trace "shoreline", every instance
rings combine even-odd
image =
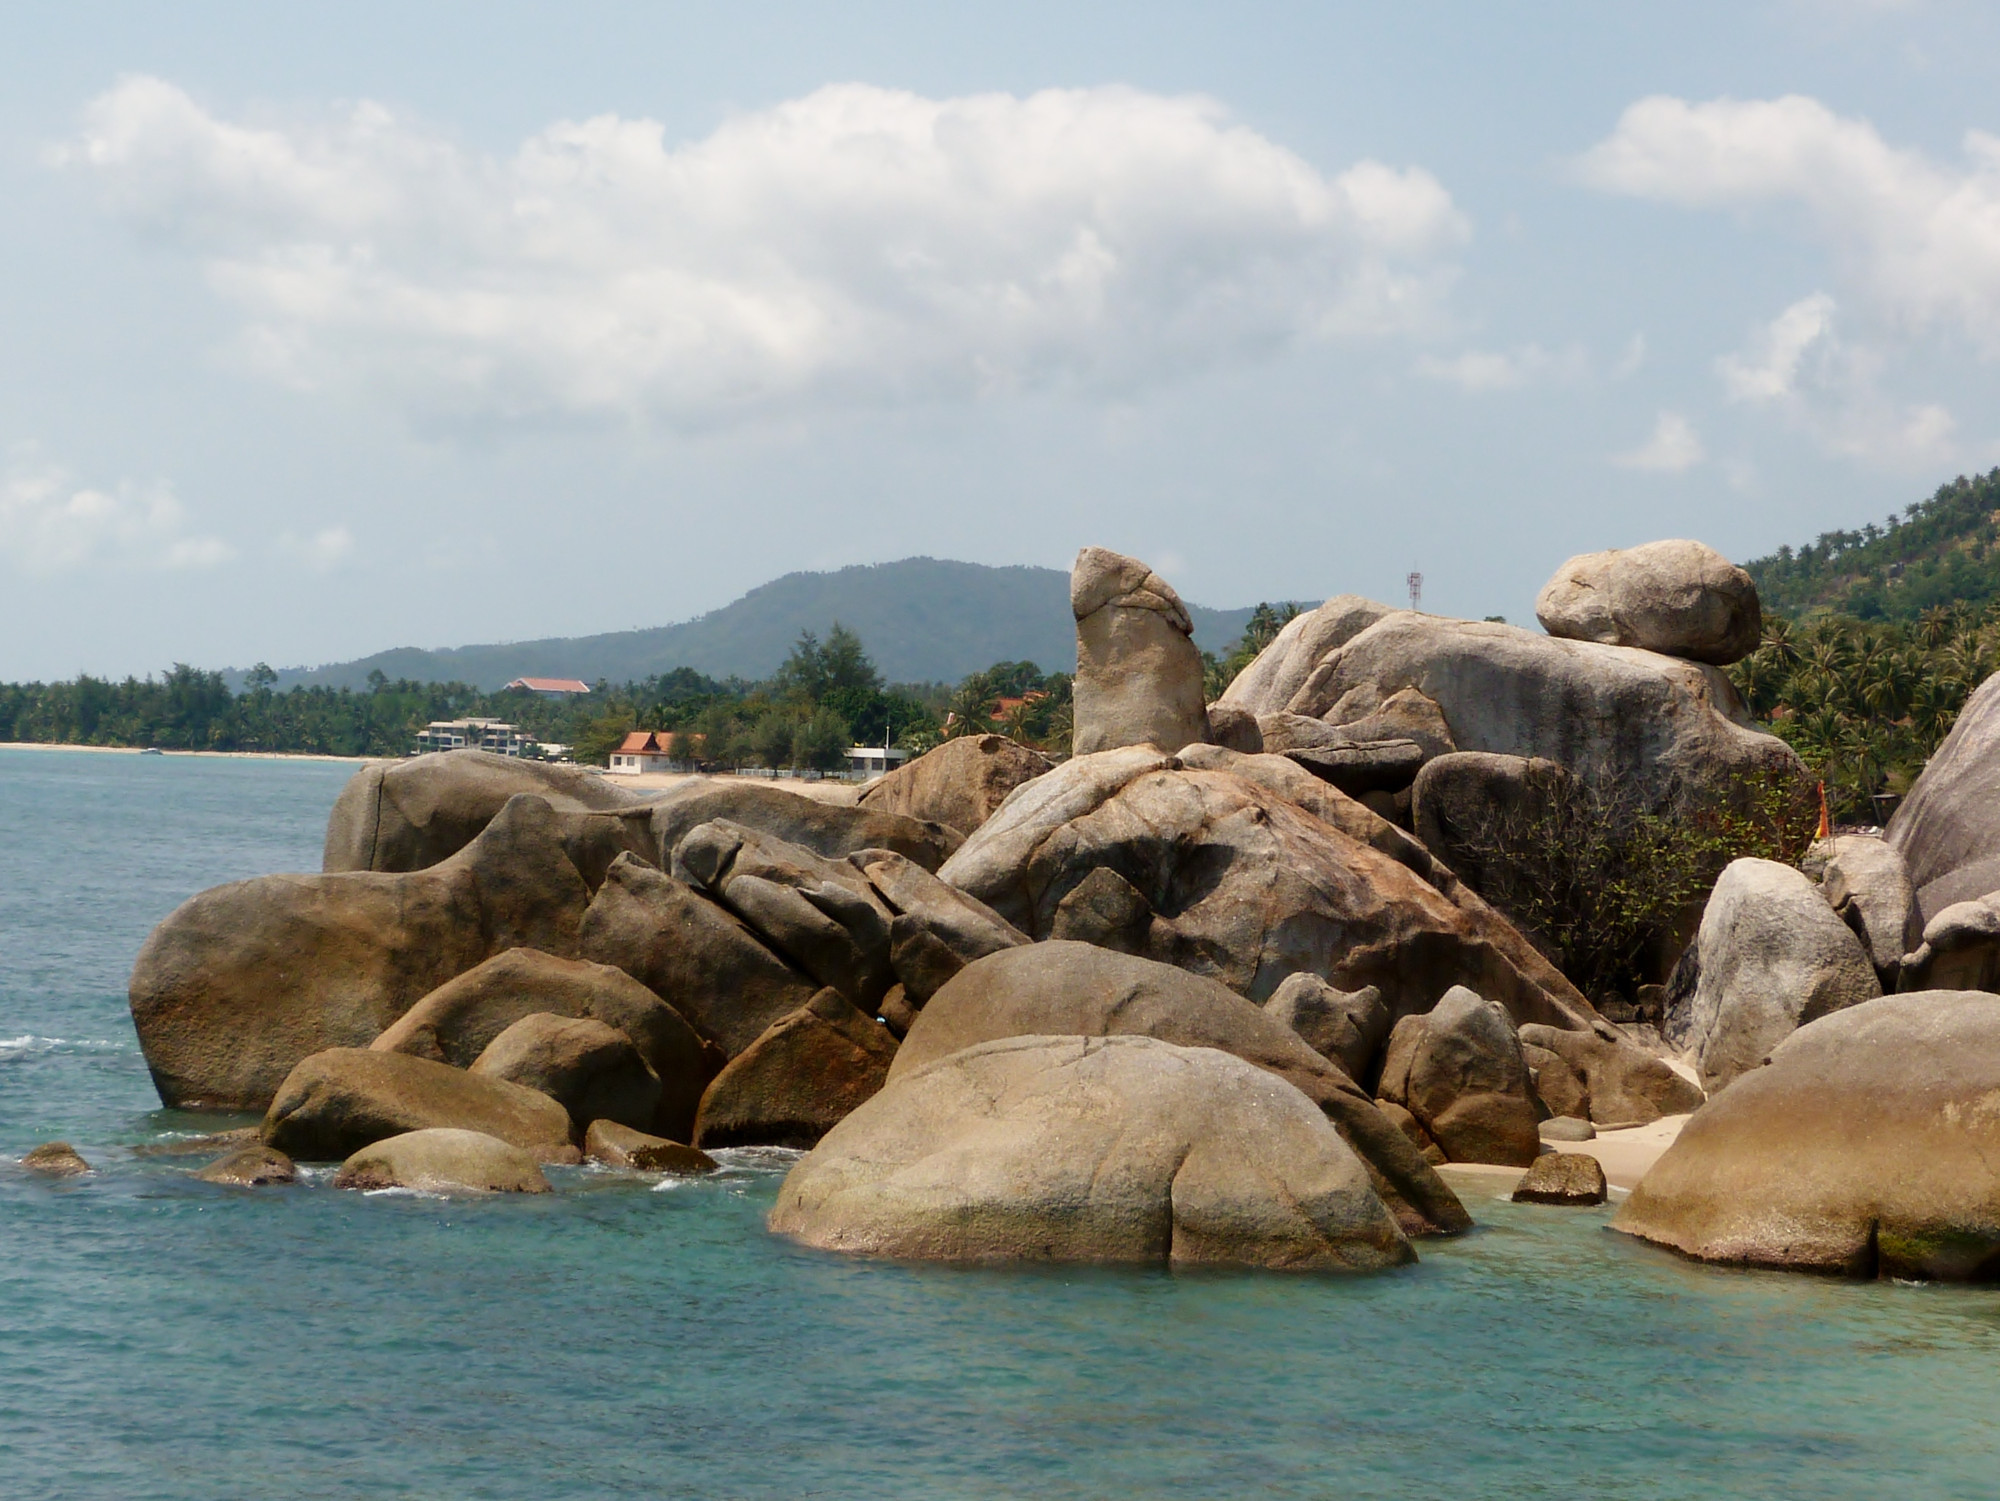
[[[368,756],[343,756],[326,753],[258,751],[171,750],[161,749],[160,754],[167,757],[186,758],[310,761],[339,764],[361,765],[395,758]],[[144,755],[147,749],[142,747],[89,745],[46,742],[0,742],[0,751],[15,750],[123,755]]]

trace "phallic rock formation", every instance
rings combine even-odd
[[[1774,1047],[1769,1065],[1751,1070],[1697,1112],[1621,1208],[1611,1227],[1706,1261],[1871,1277],[1985,1280],[2000,1272],[2000,1035],[2000,995],[1944,990],[1870,1000],[1803,1026]]]
[[[1755,585],[1747,573],[1704,544],[1688,540],[1667,540],[1573,557],[1564,563],[1536,597],[1536,616],[1551,636],[1641,649],[1716,665],[1728,665],[1755,651],[1761,639],[1761,608]]]
[[[467,1071],[475,1076],[504,1080],[538,1090],[563,1106],[571,1118],[573,1135],[580,1138],[593,1122],[603,1119],[640,1130],[653,1124],[661,1092],[660,1079],[627,1034],[596,1020],[534,1013],[510,1025],[480,1054]]]
[[[874,1255],[968,1262],[1035,1261],[1243,1265],[1313,1271],[1372,1271],[1410,1262],[1415,1255],[1351,1150],[1298,1090],[1260,1069],[1215,1050],[1180,1048],[1149,1037],[1013,1037],[956,1052],[906,1076],[848,1117],[788,1175],[770,1219],[771,1229],[821,1248]]]
[[[1429,1014],[1404,1017],[1391,1034],[1378,1089],[1381,1098],[1406,1109],[1450,1161],[1527,1166],[1540,1152],[1537,1111],[1519,1038],[1505,1010],[1463,987],[1453,987]]]
[[[1766,860],[1739,859],[1726,868],[1709,897],[1698,936],[1700,970],[1686,1039],[1704,1089],[1712,1094],[1758,1066],[1794,1028],[1881,994],[1875,971],[1855,934],[1837,917],[1808,878],[1792,867]]]
[[[859,805],[869,811],[890,813],[947,826],[963,837],[983,824],[1015,788],[1048,771],[1054,764],[1049,758],[1000,734],[965,735],[949,740],[882,777],[862,792]]]
[[[469,1192],[549,1193],[550,1187],[533,1155],[512,1144],[477,1131],[447,1128],[426,1128],[374,1142],[347,1157],[333,1181],[337,1188],[368,1190],[403,1188],[436,1193]]]
[[[776,1023],[718,1074],[704,1096],[695,1129],[694,1144],[705,1149],[746,1144],[809,1148],[882,1087],[898,1048],[888,1028],[830,988],[820,991],[805,1007]]]
[[[1889,821],[1884,838],[1904,859],[1926,921],[1954,903],[1977,899],[2000,889],[2000,674],[1986,679],[1971,695],[1948,734]]]
[[[261,1125],[263,1141],[297,1159],[332,1162],[388,1137],[435,1127],[481,1132],[528,1151],[541,1161],[578,1161],[568,1111],[545,1093],[504,1080],[478,1076],[428,1059],[363,1049],[331,1049],[303,1060],[285,1079]]]
[[[1079,755],[1127,746],[1151,745],[1168,752],[1207,739],[1203,667],[1187,611],[1173,588],[1139,560],[1090,546],[1079,553],[1071,575],[1071,604],[1077,623],[1078,665],[1074,683],[1074,751]]]
[[[1217,1048],[1277,1074],[1312,1100],[1369,1167],[1377,1191],[1410,1234],[1455,1233],[1470,1224],[1458,1199],[1352,1080],[1273,1018],[1217,982],[1163,964],[1074,942],[1054,940],[995,954],[965,967],[919,1014],[889,1071],[892,1081],[963,1048],[1018,1035],[1146,1035],[1184,1047]]]
[[[571,956],[588,897],[584,881],[563,849],[552,808],[539,797],[515,796],[472,842],[442,863],[414,872],[265,876],[212,889],[187,901],[156,928],[140,951],[130,983],[130,1005],[139,1040],[163,1103],[177,1107],[261,1111],[298,1061],[330,1048],[364,1048],[423,996],[497,952],[520,946]]]

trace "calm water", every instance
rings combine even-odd
[[[323,819],[347,767],[0,750],[0,1158],[0,1495],[28,1497],[1516,1497],[1992,1497],[2000,1492],[2000,1293],[1828,1282],[1699,1270],[1604,1233],[1602,1212],[1533,1210],[1472,1198],[1481,1229],[1460,1242],[1425,1245],[1420,1268],[1367,1281],[1091,1272],[971,1272],[843,1262],[776,1243],[760,1227],[783,1165],[743,1153],[723,1177],[667,1190],[570,1169],[548,1197],[477,1202],[344,1194],[321,1185],[245,1193],[192,1182],[186,1160],[133,1157],[132,1145],[218,1123],[157,1111],[122,999],[130,959],[150,925],[196,888],[261,871],[316,868]],[[58,1185],[25,1178],[10,1160],[57,1135],[102,1166],[94,1178]]]

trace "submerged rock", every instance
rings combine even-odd
[[[511,1143],[477,1131],[447,1128],[427,1128],[384,1139],[356,1151],[344,1161],[333,1182],[339,1188],[369,1191],[402,1188],[438,1193],[461,1192],[549,1193],[550,1187],[534,1156]]]
[[[822,1248],[862,1254],[946,1261],[1146,1262],[1179,1266],[1228,1264],[1315,1271],[1371,1271],[1408,1263],[1415,1255],[1353,1153],[1304,1095],[1266,1071],[1214,1050],[1178,1048],[1150,1037],[1014,1037],[959,1051],[906,1076],[849,1117],[788,1175],[769,1220],[774,1231]]]
[[[456,1128],[498,1137],[547,1161],[576,1162],[569,1113],[551,1097],[516,1083],[473,1075],[438,1062],[402,1054],[355,1049],[331,1049],[304,1059],[284,1080],[261,1126],[265,1143],[307,1161],[340,1160],[372,1142],[433,1127]]]
[[[20,1165],[23,1170],[49,1177],[61,1178],[85,1175],[95,1171],[68,1142],[50,1141],[37,1146],[20,1159]]]
[[[592,1123],[585,1134],[584,1153],[589,1160],[614,1168],[688,1176],[696,1176],[716,1171],[720,1165],[711,1156],[690,1145],[638,1131],[611,1121],[600,1120]]]
[[[296,1181],[297,1173],[292,1159],[284,1153],[266,1145],[254,1144],[241,1147],[206,1165],[193,1175],[203,1181],[234,1186],[251,1187],[291,1184]]]

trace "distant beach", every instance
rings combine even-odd
[[[161,749],[160,754],[173,757],[222,759],[325,762],[357,765],[390,758],[345,756],[316,753]],[[108,746],[39,742],[0,742],[0,750],[65,751],[118,755],[146,755],[146,749],[140,747]]]

